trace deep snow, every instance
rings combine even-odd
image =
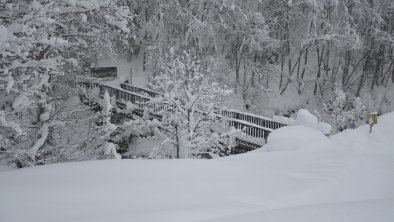
[[[371,135],[367,125],[354,130],[348,130],[327,139],[317,130],[311,131],[302,126],[292,126],[275,131],[271,134],[266,147],[246,154],[211,160],[113,160],[58,164],[0,172],[0,221],[12,222],[23,221],[51,222],[56,221],[82,221],[86,222],[115,221],[213,221],[262,221],[266,222],[301,221],[329,221],[358,222],[369,221],[394,222],[394,138],[392,133],[394,129],[394,112],[379,118],[379,124],[374,127]]]

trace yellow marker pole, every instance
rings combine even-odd
[[[366,120],[368,125],[369,123],[370,129],[370,134],[372,131],[372,126],[373,128],[374,124],[377,124],[378,118],[378,113],[376,112],[372,112],[368,114],[367,113],[367,117]]]

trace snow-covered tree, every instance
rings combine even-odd
[[[323,104],[328,114],[328,118],[333,126],[335,132],[344,130],[348,128],[354,128],[359,126],[365,116],[366,108],[362,101],[359,97],[352,97],[348,95],[342,90],[340,88],[336,88],[334,92],[336,96],[331,100]]]
[[[110,136],[116,129],[117,127],[113,124],[111,122],[112,111],[113,107],[111,103],[111,99],[107,91],[104,94],[101,107],[103,107],[100,117],[99,116],[100,121],[99,125],[103,124],[102,125],[102,130],[101,128],[102,134],[101,139],[104,146],[103,145],[104,155],[105,155],[110,158],[121,159],[121,157],[117,152],[117,147],[115,143],[109,142]]]
[[[208,60],[200,60],[186,52],[182,52],[180,55],[170,54],[166,60],[168,61],[165,67],[162,67],[162,72],[152,79],[152,88],[164,94],[149,101],[149,106],[154,110],[163,115],[162,121],[157,126],[158,130],[165,139],[165,143],[172,144],[175,150],[177,158],[183,158],[196,157],[199,153],[206,152],[219,155],[228,152],[229,136],[230,128],[225,119],[220,117],[216,108],[220,103],[224,96],[231,92],[220,87],[214,80],[214,74],[211,69],[211,65]]]
[[[58,135],[52,135],[52,131],[56,125],[65,124],[55,118],[62,110],[57,110],[54,104],[63,97],[70,96],[65,94],[55,96],[60,77],[64,79],[75,78],[75,73],[81,73],[85,67],[95,60],[102,52],[113,53],[125,46],[132,29],[129,22],[132,18],[128,7],[122,5],[122,1],[98,1],[94,0],[80,1],[39,1],[35,0],[29,1],[22,0],[12,1],[7,0],[0,3],[1,16],[0,21],[1,42],[0,47],[0,90],[2,94],[1,105],[5,106],[6,118],[15,114],[22,117],[17,120],[12,120],[13,124],[28,125],[30,127],[19,127],[24,131],[10,140],[13,144],[8,143],[4,149],[9,150],[11,146],[15,155],[26,156],[30,160],[31,164],[35,164],[37,157],[41,155],[49,139]]]

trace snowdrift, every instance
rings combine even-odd
[[[330,124],[324,122],[320,122],[317,117],[305,109],[301,109],[296,113],[296,117],[295,119],[282,116],[275,116],[274,115],[273,120],[286,125],[290,126],[295,125],[304,126],[315,129],[325,134],[329,134],[332,128]]]
[[[265,145],[263,149],[269,151],[297,150],[306,149],[315,149],[325,147],[331,145],[329,140],[324,134],[319,131],[312,128],[307,127],[303,126],[290,126],[286,127],[280,128],[272,132],[269,136],[267,140],[267,144]]]
[[[242,155],[212,160],[109,160],[61,164],[15,170],[0,171],[0,221],[12,222],[21,221],[54,222],[77,221],[91,222],[112,221],[168,221],[172,222],[183,221],[252,221],[276,222],[291,221],[323,221],[363,222],[369,221],[394,222],[394,138],[392,133],[394,129],[394,112],[379,118],[379,124],[374,127],[371,135],[367,125],[327,138],[317,131],[298,126],[288,127],[274,132],[269,139],[270,152],[262,149]]]

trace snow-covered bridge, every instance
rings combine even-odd
[[[230,125],[243,131],[247,136],[243,137],[239,137],[235,140],[242,151],[249,151],[260,147],[264,145],[269,134],[274,130],[286,125],[275,121],[269,118],[248,113],[217,107],[215,107],[214,112],[227,119]],[[109,85],[104,83],[92,82],[72,82],[73,86],[79,86],[87,88],[100,88],[101,94],[104,94],[106,90],[111,97],[115,96],[120,108],[126,108],[127,101],[139,107],[132,112],[135,114],[141,116],[143,115],[145,109],[148,108],[146,105],[149,100],[160,95],[160,93],[149,89],[139,87],[125,83],[121,83],[120,87]],[[148,107],[154,111],[150,114],[160,120],[162,116],[157,113],[162,107]]]

